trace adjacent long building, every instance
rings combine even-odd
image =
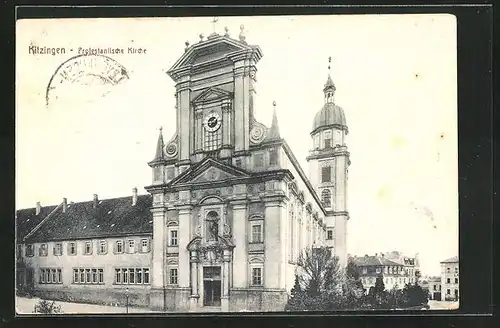
[[[308,174],[301,168],[290,147],[280,134],[276,110],[270,127],[259,122],[255,114],[254,102],[257,65],[263,54],[258,46],[248,44],[242,33],[238,40],[214,33],[206,39],[186,47],[185,52],[167,73],[176,82],[176,128],[165,142],[161,129],[154,158],[148,163],[152,171],[152,182],[146,187],[147,195],[138,195],[136,189],[127,197],[100,200],[96,194],[89,202],[72,203],[65,200],[57,205],[18,210],[16,215],[18,252],[17,281],[19,287],[30,286],[38,294],[48,298],[90,302],[124,304],[126,292],[130,303],[164,311],[264,311],[283,310],[294,281],[295,266],[301,249],[315,245],[329,246],[345,267],[347,260],[346,246],[348,213],[347,206],[347,177],[350,161],[345,139],[348,132],[344,111],[334,101],[336,87],[329,75],[324,87],[324,105],[315,116],[311,132],[311,150],[307,159],[309,166]]]

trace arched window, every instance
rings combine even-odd
[[[321,195],[321,199],[324,207],[331,207],[331,193],[329,189],[326,189],[322,191]]]

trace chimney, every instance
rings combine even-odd
[[[375,253],[375,257],[379,256],[378,255],[378,253]]]
[[[63,198],[62,207],[62,211],[64,214],[67,210],[67,198]]]
[[[37,203],[36,201],[36,215],[39,215],[41,210],[41,204],[39,200]]]
[[[93,208],[97,208],[98,202],[98,196],[99,195],[95,194],[93,196]]]
[[[381,253],[382,258],[384,258],[385,254],[383,253]]]
[[[132,206],[135,206],[137,203],[137,197],[138,197],[137,193],[137,189],[135,186],[132,190]]]
[[[369,257],[368,256],[368,254],[365,254],[365,258]]]

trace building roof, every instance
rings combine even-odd
[[[345,114],[343,109],[332,102],[327,102],[320,111],[316,114],[314,118],[312,130],[313,132],[320,128],[334,125],[347,128]]]
[[[16,213],[16,236],[17,240],[21,240],[30,232],[46,217],[58,206],[56,205],[52,205],[50,206],[46,206],[40,207],[40,212],[37,216],[36,212],[36,208],[30,208],[18,210]]]
[[[362,257],[353,257],[354,263],[358,266],[401,266],[402,264],[389,260],[383,257],[377,256],[366,256]]]
[[[458,263],[459,261],[459,260],[458,256],[453,256],[455,257],[452,257],[440,262],[441,263]]]
[[[324,86],[324,91],[328,90],[332,90],[335,91],[336,89],[336,88],[332,79],[329,73],[327,80],[327,81]]]
[[[94,201],[71,203],[67,204],[65,213],[62,206],[49,206],[38,219],[39,223],[46,218],[40,226],[34,230],[35,226],[26,224],[32,221],[34,211],[31,209],[18,211],[18,227],[22,227],[23,233],[17,232],[25,237],[27,242],[41,242],[57,240],[67,240],[108,237],[124,235],[151,234],[153,230],[151,213],[152,195],[141,195],[136,198],[138,203],[132,206],[132,196],[102,200],[97,200],[97,205],[94,209]],[[47,213],[49,208],[53,209],[49,217]]]

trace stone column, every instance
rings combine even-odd
[[[197,309],[198,305],[199,294],[198,291],[199,286],[198,277],[198,265],[199,261],[197,252],[196,251],[192,251],[190,261],[191,259],[191,286],[190,307],[190,311],[194,311]]]
[[[189,252],[187,249],[187,245],[190,240],[190,225],[192,209],[192,205],[183,205],[178,207],[179,211],[178,213],[179,219],[179,240],[178,244],[179,248],[179,253],[178,257],[179,267],[178,283],[179,287],[190,288],[190,271]]]
[[[248,287],[247,274],[248,262],[247,239],[247,200],[239,200],[232,203],[233,213],[233,239],[235,243],[233,266],[233,286],[237,288],[244,288]]]

